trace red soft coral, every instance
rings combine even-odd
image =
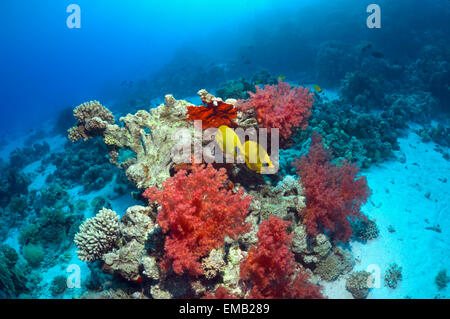
[[[226,125],[230,127],[234,127],[237,125],[232,121],[237,118],[237,109],[231,104],[229,104],[217,99],[215,99],[208,102],[204,102],[205,106],[187,106],[187,113],[188,117],[187,120],[193,121],[197,120],[201,120],[203,129],[213,128],[217,128],[222,125]]]
[[[284,221],[278,217],[270,216],[267,220],[263,221],[260,225],[258,233],[258,242],[256,247],[251,247],[248,254],[248,258],[241,264],[240,270],[242,279],[251,285],[250,298],[265,299],[275,298],[278,299],[285,299],[324,298],[320,291],[320,287],[309,282],[309,276],[307,272],[295,262],[294,255],[290,249],[292,235],[288,235],[286,232],[289,222]]]
[[[257,121],[266,129],[279,128],[280,135],[287,140],[290,137],[294,128],[299,127],[305,130],[308,124],[307,121],[311,113],[310,110],[314,102],[313,94],[309,92],[309,88],[297,87],[293,87],[279,79],[278,85],[265,85],[263,89],[256,85],[256,93],[249,92],[250,98],[244,101],[238,101],[237,108],[245,112],[251,109],[255,109]]]
[[[311,144],[308,155],[302,157],[294,163],[300,176],[306,198],[306,207],[302,210],[303,219],[307,232],[311,235],[317,235],[319,231],[329,231],[333,235],[335,240],[339,240],[343,242],[348,241],[352,234],[352,227],[349,219],[365,218],[360,209],[361,205],[365,203],[370,194],[366,179],[364,176],[357,177],[359,169],[356,165],[352,164],[345,160],[339,166],[330,162],[332,157],[330,151],[324,148],[322,142],[322,138],[318,133],[314,132],[311,139]]]
[[[237,299],[237,297],[232,294],[228,293],[227,289],[225,287],[221,286],[217,288],[214,294],[210,293],[212,292],[208,292],[200,299]]]
[[[166,259],[162,264],[166,266],[171,260],[173,269],[177,274],[181,274],[185,271],[192,275],[199,275],[204,273],[199,261],[201,257],[205,256],[214,248],[218,248],[223,245],[225,236],[236,238],[239,234],[248,232],[250,228],[245,222],[251,200],[251,196],[245,196],[242,187],[236,194],[226,188],[227,177],[224,169],[216,170],[210,165],[193,165],[189,176],[185,170],[181,170],[174,176],[166,180],[162,185],[163,191],[154,187],[146,190],[143,196],[152,202],[158,202],[160,206],[157,221],[165,234],[167,234],[165,243]]]

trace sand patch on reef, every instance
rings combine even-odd
[[[379,237],[365,244],[355,241],[351,241],[351,250],[358,262],[353,270],[365,270],[371,265],[380,270],[380,288],[373,288],[367,298],[450,298],[450,288],[438,291],[435,281],[436,274],[443,268],[450,272],[450,218],[449,214],[450,198],[450,180],[443,182],[444,178],[450,179],[450,162],[444,159],[441,153],[434,150],[435,143],[423,143],[417,134],[410,132],[407,138],[400,138],[399,142],[405,161],[394,161],[382,163],[363,172],[372,191],[372,195],[363,210],[371,219],[375,219],[380,231]],[[394,262],[401,266],[403,279],[395,290],[384,286],[384,274],[389,265]],[[325,293],[331,298],[349,298],[341,279],[332,283],[325,283]],[[428,227],[440,227],[441,233],[426,228]],[[390,225],[396,232],[388,231]]]

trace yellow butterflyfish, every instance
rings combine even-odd
[[[265,172],[270,169],[274,168],[270,158],[265,149],[261,145],[254,141],[246,141],[244,145],[245,159],[247,166],[258,173]]]
[[[315,85],[313,86],[315,90],[319,93],[321,93],[323,91],[321,87],[317,85]]]
[[[225,125],[219,127],[215,137],[217,143],[224,154],[228,154],[236,158],[237,157],[244,154],[242,145],[240,140],[238,136],[234,131],[234,130],[229,127]]]

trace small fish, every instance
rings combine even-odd
[[[315,90],[319,93],[321,93],[323,91],[321,87],[317,85],[315,85],[313,86]]]
[[[373,51],[371,55],[376,58],[379,59],[384,59],[384,54],[378,51]]]
[[[287,76],[281,75],[277,77],[277,79],[284,80],[286,77]]]
[[[261,84],[263,82],[261,80],[257,80],[253,83],[257,84]]]
[[[242,145],[240,140],[234,130],[229,127],[225,125],[219,127],[215,137],[216,142],[224,154],[228,154],[236,158],[236,157],[244,154]]]
[[[247,141],[244,143],[245,159],[246,163],[249,168],[254,171],[258,173],[266,172],[268,170],[274,168],[270,158],[265,149],[255,141]]]

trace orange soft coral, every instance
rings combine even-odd
[[[203,100],[204,105],[200,106],[187,106],[187,112],[188,118],[186,119],[191,121],[198,120],[202,120],[202,129],[213,128],[217,128],[222,125],[226,125],[230,127],[235,127],[236,125],[233,120],[237,118],[237,111],[235,107],[231,104],[226,103],[218,99],[214,99],[209,101]]]
[[[160,206],[157,221],[166,235],[165,248],[166,254],[163,266],[171,265],[176,274],[181,274],[185,271],[192,275],[200,275],[204,273],[199,261],[201,257],[206,256],[212,249],[221,247],[224,243],[225,235],[236,239],[238,235],[249,231],[249,226],[245,220],[251,200],[250,196],[245,196],[242,187],[236,194],[226,188],[227,180],[225,169],[216,170],[210,165],[193,165],[190,174],[183,170],[179,171],[176,175],[165,181],[161,190],[154,187],[146,190],[143,195],[151,202],[157,202]]]

